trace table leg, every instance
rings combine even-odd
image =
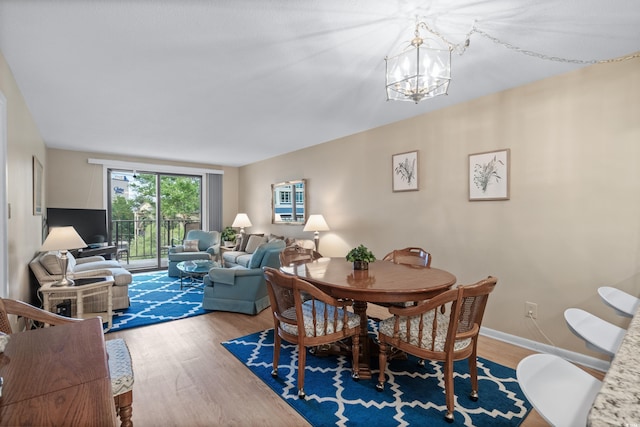
[[[43,302],[43,309],[50,312],[51,311],[50,306],[49,296],[49,292],[42,292]],[[47,323],[45,323],[45,327],[48,327],[51,326]]]
[[[109,285],[107,289],[107,303],[108,301],[107,310],[107,318],[108,316],[107,330],[105,331],[109,331],[112,327],[113,309],[113,300],[112,302],[113,296],[112,297],[113,290],[113,286],[115,285]]]
[[[354,301],[353,307],[355,313],[359,315],[361,320],[360,324],[361,328],[360,335],[360,343],[359,372],[359,377],[363,379],[370,379],[372,375],[370,367],[370,359],[371,355],[370,342],[368,334],[367,302],[362,301]]]
[[[77,312],[76,314],[77,318],[83,318],[84,311],[84,307],[83,305],[84,301],[83,291],[78,289],[76,291],[76,306]]]

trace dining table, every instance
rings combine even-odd
[[[366,379],[371,378],[370,360],[371,354],[371,345],[368,338],[368,324],[367,309],[368,303],[387,305],[395,303],[403,303],[427,300],[442,292],[451,288],[456,282],[456,277],[448,271],[436,268],[399,264],[388,261],[377,261],[370,263],[367,270],[354,270],[353,263],[349,262],[343,257],[325,257],[305,263],[288,265],[280,268],[283,273],[294,275],[312,284],[335,299],[352,299],[354,312],[360,316],[361,326],[360,336],[361,350],[359,361],[360,377]]]
[[[80,322],[24,331],[11,334],[4,350],[0,355],[0,375],[2,379],[0,403],[0,426],[30,425],[35,426],[116,426],[116,416],[101,319],[93,318]]]

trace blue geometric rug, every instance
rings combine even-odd
[[[133,280],[129,287],[130,307],[124,310],[119,310],[114,312],[112,331],[116,331],[200,315],[207,312],[202,308],[203,290],[198,288],[186,287],[180,290],[180,279],[167,276],[167,270],[149,273],[139,273],[133,274]]]
[[[375,387],[379,370],[377,360],[372,360],[373,377],[369,380],[360,379],[357,383],[351,379],[351,364],[347,357],[341,356],[317,357],[308,352],[305,373],[305,384],[306,400],[297,398],[297,347],[283,341],[278,370],[278,378],[271,377],[273,354],[273,329],[221,343],[285,401],[295,409],[312,425],[317,427],[326,426],[444,426],[459,425],[483,427],[488,426],[519,426],[531,409],[517,382],[514,370],[482,358],[478,358],[479,399],[475,403],[468,397],[471,390],[466,361],[455,362],[455,422],[449,425],[444,419],[446,407],[441,363],[426,361],[424,368],[417,365],[417,359],[411,356],[406,360],[392,360],[386,370],[388,378],[383,392],[378,392]]]

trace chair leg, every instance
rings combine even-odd
[[[114,401],[116,409],[117,414],[120,419],[120,427],[132,427],[133,425],[131,420],[132,414],[132,390],[130,390],[122,394],[114,397]]]
[[[359,334],[355,334],[352,338],[352,355],[353,359],[352,362],[352,379],[359,381],[359,347],[360,349],[359,340]]]
[[[304,390],[305,371],[306,357],[306,347],[302,345],[299,345],[298,366],[298,377],[297,381],[298,385],[298,397],[302,399],[306,397]]]
[[[471,380],[471,391],[470,398],[473,402],[478,400],[478,389],[477,366],[477,358],[474,352],[468,359],[468,364]]]
[[[444,363],[444,372],[445,392],[446,400],[447,412],[445,416],[445,420],[449,423],[453,423],[454,419],[454,397],[455,397],[453,377],[453,360],[446,360]]]
[[[376,388],[379,392],[384,390],[384,384],[386,379],[385,376],[385,372],[387,361],[387,345],[383,340],[379,340],[379,374],[378,383],[376,384]]]
[[[278,333],[276,328],[274,332],[274,340],[273,361],[273,365],[271,374],[273,378],[278,376],[278,368],[279,356],[281,344],[281,338]]]

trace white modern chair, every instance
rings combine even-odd
[[[609,306],[615,310],[617,314],[626,317],[633,317],[640,306],[640,299],[628,293],[613,287],[606,286],[598,288],[598,293],[605,304]]]
[[[611,357],[615,355],[624,337],[626,330],[618,326],[608,322],[584,310],[575,308],[570,308],[564,311],[565,319],[570,330],[577,336],[584,340],[588,348],[605,354]]]
[[[586,427],[588,413],[602,385],[600,381],[583,370],[558,356],[547,354],[534,354],[523,359],[517,366],[516,373],[519,384],[526,397],[540,415],[552,426],[563,427]]]

